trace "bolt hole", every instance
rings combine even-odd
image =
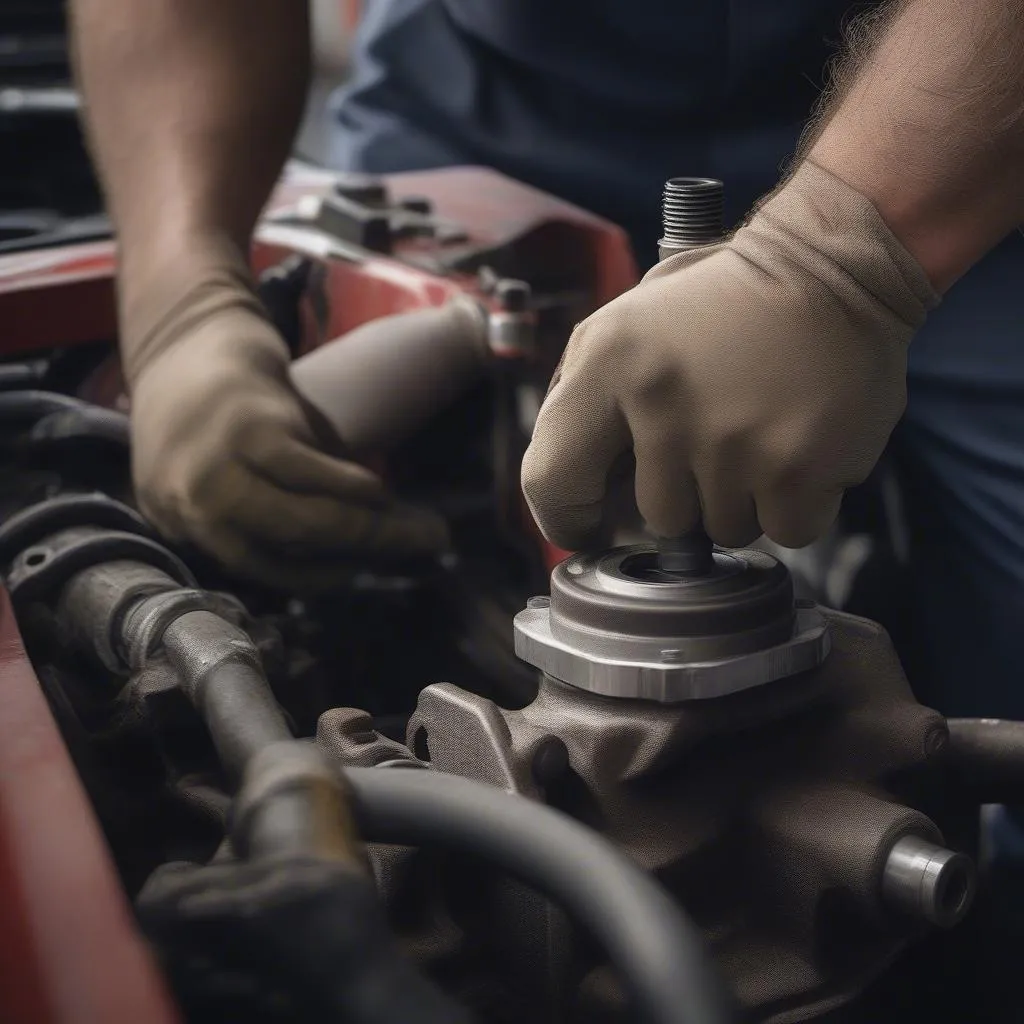
[[[48,557],[48,553],[40,550],[34,550],[26,554],[25,559],[26,565],[30,567],[37,567],[46,561]]]
[[[970,900],[973,887],[972,869],[966,864],[961,862],[954,862],[939,877],[936,888],[935,903],[942,919],[955,922],[961,917]]]
[[[420,761],[427,762],[431,760],[428,742],[428,736],[426,728],[421,725],[415,732],[413,738],[413,752]]]

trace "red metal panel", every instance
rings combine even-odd
[[[97,822],[22,645],[8,596],[0,587],[0,1019],[6,1024],[172,1024],[179,1020],[158,971],[138,933]]]

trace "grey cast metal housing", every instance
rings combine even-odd
[[[759,550],[715,551],[713,571],[704,576],[686,577],[661,571],[655,545],[636,545],[594,554],[576,554],[557,566],[551,576],[551,596],[533,598],[514,620],[516,654],[523,660],[562,683],[606,696],[672,703],[722,697],[816,668],[829,653],[828,622],[815,606],[796,602],[788,569],[772,556]]]

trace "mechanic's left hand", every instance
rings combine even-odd
[[[648,526],[659,536],[677,536],[702,521],[712,539],[723,546],[743,546],[764,533],[783,546],[802,547],[824,533],[836,517],[843,490],[866,479],[904,409],[907,347],[938,298],[922,269],[896,239],[868,200],[825,169],[806,162],[729,241],[669,257],[632,289],[589,317],[572,335],[555,382],[541,410],[523,466],[523,489],[535,518],[548,540],[573,551],[596,543],[610,472],[630,450],[634,451],[636,503]]]

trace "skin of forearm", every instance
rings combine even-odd
[[[289,154],[303,108],[309,76],[309,6],[292,0],[70,0],[73,66],[83,101],[86,135],[118,236],[122,290],[140,287],[175,261],[184,261],[209,238],[244,246]]]
[[[923,267],[940,293],[1024,220],[1024,0],[905,0],[892,4],[854,35],[852,47],[838,68],[834,89],[802,152],[870,198],[891,229]]]

